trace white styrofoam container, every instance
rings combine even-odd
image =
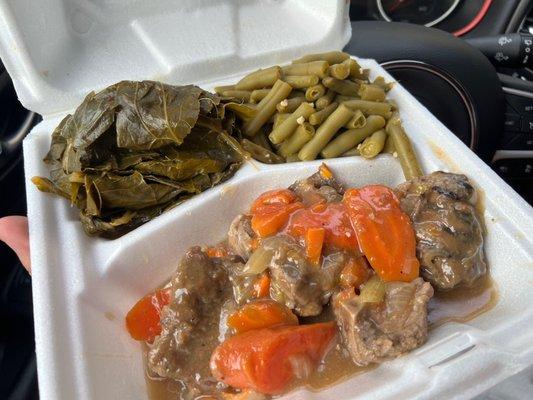
[[[308,52],[342,48],[350,36],[346,4],[343,0],[198,1],[54,0],[0,1],[0,55],[13,78],[19,97],[25,106],[44,115],[44,121],[35,128],[24,142],[26,177],[49,174],[42,160],[48,149],[52,130],[67,112],[72,112],[88,91],[101,88],[120,79],[157,79],[173,83],[197,82],[206,89],[234,81],[243,71],[283,62]],[[214,243],[222,239],[233,217],[247,208],[253,197],[270,188],[285,186],[315,171],[321,161],[268,166],[257,162],[246,164],[230,181],[207,191],[115,241],[87,237],[81,230],[76,211],[67,202],[39,192],[31,183],[27,184],[38,374],[41,399],[146,399],[140,345],[129,338],[122,319],[133,302],[168,278],[190,245]],[[334,399],[469,398],[533,363],[533,295],[533,209],[399,84],[389,94],[400,106],[402,119],[426,172],[440,169],[467,174],[485,196],[486,243],[485,248],[492,276],[499,290],[498,305],[467,323],[448,323],[432,331],[428,343],[414,352],[320,392],[294,391],[285,398]],[[349,187],[377,182],[393,186],[404,180],[397,160],[387,154],[370,161],[355,158],[328,160],[328,165]],[[361,65],[372,69],[372,75],[390,76],[373,60],[361,60]]]

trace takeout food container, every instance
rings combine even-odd
[[[43,115],[43,122],[35,127],[24,143],[31,252],[38,374],[41,399],[142,399],[147,398],[140,345],[129,337],[124,325],[124,316],[134,302],[169,277],[189,245],[215,243],[223,239],[233,217],[248,208],[252,199],[265,190],[285,186],[316,171],[321,161],[266,165],[255,161],[245,164],[231,180],[203,193],[115,241],[85,236],[74,208],[59,199],[39,192],[28,180],[34,175],[48,176],[48,171],[42,160],[48,149],[52,130],[67,113],[73,111],[89,90],[98,90],[121,79],[154,79],[176,84],[195,83],[206,89],[233,82],[249,70],[284,63],[305,53],[342,48],[349,38],[348,4],[343,0],[304,0],[231,2],[158,0],[153,2],[104,1],[92,2],[45,0],[34,2],[24,1],[0,3],[0,54],[15,83],[20,100],[28,108]],[[473,396],[533,363],[533,217],[533,209],[399,84],[388,94],[400,107],[402,120],[426,173],[439,169],[465,173],[475,184],[483,201],[486,228],[485,249],[491,275],[500,293],[495,308],[465,323],[447,323],[431,331],[428,342],[416,351],[317,393],[299,389],[284,398],[342,399],[361,398],[465,398]],[[404,180],[398,161],[385,153],[370,161],[354,157],[327,161],[329,166],[346,186],[380,183],[394,186]],[[375,61],[360,60],[362,67],[371,68],[371,76],[381,75],[393,80]]]

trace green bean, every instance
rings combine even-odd
[[[364,127],[366,123],[366,118],[362,112],[361,110],[356,110],[351,120],[347,122],[344,126],[344,128],[351,129],[356,129]]]
[[[257,113],[251,120],[246,122],[243,126],[243,131],[246,136],[254,136],[276,111],[276,105],[283,100],[290,94],[292,87],[288,84],[278,79],[274,84],[273,87],[269,93],[259,104],[257,108]]]
[[[249,102],[250,100],[251,93],[250,91],[242,90],[225,90],[220,94],[224,97],[236,98],[245,102]]]
[[[224,86],[218,86],[214,88],[215,93],[220,94],[218,95],[222,94],[222,92],[229,90],[235,90],[235,85],[226,85]]]
[[[284,75],[315,75],[321,78],[327,76],[329,64],[327,61],[311,61],[313,62],[293,64],[282,67],[282,71]]]
[[[288,113],[277,113],[274,115],[273,128],[274,129],[279,125],[286,119],[291,115]]]
[[[388,120],[392,116],[391,105],[387,103],[374,102],[370,101],[362,100],[349,100],[342,103],[352,110],[360,109],[365,116],[372,115],[380,115]]]
[[[327,90],[326,94],[315,101],[316,109],[321,110],[325,108],[332,103],[337,93],[331,90]]]
[[[276,109],[281,113],[291,113],[293,112],[306,100],[305,97],[294,97],[296,98],[285,99],[276,106]]]
[[[292,154],[286,157],[286,161],[287,163],[296,162],[300,162],[301,160],[299,159],[297,154]]]
[[[369,80],[370,72],[371,72],[370,69],[362,69],[362,77],[360,79],[367,81]]]
[[[314,75],[289,75],[283,77],[283,81],[289,83],[293,88],[298,89],[307,88],[314,85],[318,84],[319,80],[318,76]]]
[[[341,157],[356,156],[360,156],[360,154],[359,150],[356,146],[342,154],[341,153]]]
[[[253,158],[261,162],[269,164],[283,163],[285,161],[283,158],[269,150],[245,138],[241,142],[243,149],[251,154]]]
[[[384,77],[382,76],[377,76],[372,83],[374,85],[376,85],[380,87],[386,92],[388,92],[394,86],[394,82],[386,82]]]
[[[328,70],[330,76],[337,79],[341,80],[345,79],[349,76],[350,72],[350,67],[347,63],[343,63],[331,65]]]
[[[353,112],[345,106],[341,104],[335,110],[320,126],[311,140],[299,151],[298,156],[301,161],[314,160],[331,139],[342,126],[352,118]]]
[[[265,88],[273,85],[281,76],[281,68],[278,66],[274,66],[266,69],[261,69],[250,74],[241,79],[235,86],[235,89],[242,90],[251,90]]]
[[[351,96],[357,96],[360,85],[354,82],[347,80],[340,80],[335,78],[329,77],[325,77],[327,78],[323,78],[322,82],[324,86],[342,95]]]
[[[335,98],[335,101],[339,103],[347,101],[355,100],[359,100],[361,98],[358,96],[346,96],[337,94]]]
[[[353,147],[360,143],[374,132],[384,127],[385,125],[385,121],[383,117],[379,116],[371,116],[367,118],[365,126],[361,128],[348,130],[340,134],[333,140],[322,150],[321,154],[323,158],[331,158],[339,156]]]
[[[315,129],[307,122],[302,123],[304,124],[299,125],[291,136],[283,142],[279,150],[280,155],[286,157],[290,155],[298,152],[306,143],[310,141],[315,133]]]
[[[383,153],[387,153],[394,154],[396,150],[395,149],[393,141],[391,135],[387,134],[387,138],[385,142],[385,145],[382,151]]]
[[[288,95],[289,100],[290,98],[301,97],[305,97],[305,92],[301,90],[293,90],[289,96]]]
[[[360,155],[368,159],[373,158],[379,154],[383,150],[387,136],[385,129],[380,129],[372,134],[372,135],[364,140],[359,147]]]
[[[357,61],[351,58],[348,59],[343,62],[346,63],[349,67],[350,71],[349,76],[353,79],[357,79],[362,78],[363,75],[361,67]]]
[[[396,101],[392,99],[388,99],[387,102],[388,103],[391,105],[392,112],[400,110],[399,109],[399,107]]]
[[[306,63],[314,61],[326,61],[330,64],[335,64],[340,63],[350,57],[349,54],[339,51],[330,51],[332,52],[319,53],[306,55],[298,59],[292,61],[293,64],[302,63]]]
[[[310,115],[309,119],[309,123],[312,125],[319,125],[331,115],[335,110],[338,106],[338,103],[334,102],[336,103],[332,103],[325,108],[319,111],[317,111]]]
[[[326,91],[326,89],[322,84],[318,84],[313,86],[312,86],[307,89],[305,95],[305,97],[307,101],[313,102],[317,100],[321,97],[325,95]]]
[[[374,101],[381,102],[385,100],[386,94],[384,90],[380,87],[376,85],[368,84],[364,83],[360,85],[359,94],[362,100]]]
[[[410,180],[423,174],[410,141],[405,132],[401,124],[401,122],[398,116],[394,116],[388,123],[386,129],[388,133],[391,137],[406,180]]]
[[[308,103],[302,103],[292,114],[281,123],[270,133],[269,137],[270,141],[274,144],[278,144],[282,142],[292,134],[299,124],[303,123],[314,111],[314,107]]]
[[[271,145],[269,141],[266,133],[264,129],[265,127],[262,128],[256,135],[251,138],[251,141],[260,146],[270,151],[272,150]]]
[[[257,103],[259,102],[267,96],[270,91],[270,89],[257,89],[252,91],[250,97],[250,101],[253,103]]]

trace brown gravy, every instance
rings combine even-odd
[[[457,322],[464,323],[489,310],[496,305],[498,299],[497,290],[489,274],[483,278],[472,287],[462,287],[446,292],[436,292],[429,304],[428,317],[430,330],[448,322]],[[354,364],[340,346],[336,345],[328,354],[322,366],[305,382],[297,382],[292,388],[303,386],[312,391],[319,391],[377,366],[361,367]],[[166,379],[162,380],[157,380],[145,375],[149,400],[176,400],[180,382]],[[331,313],[326,310],[318,317],[305,319],[306,323],[328,320],[334,318]],[[196,400],[204,400],[213,399],[212,396],[199,396]],[[146,357],[146,347],[142,354]]]

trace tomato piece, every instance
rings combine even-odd
[[[306,256],[311,263],[317,265],[319,264],[325,237],[325,229],[320,227],[321,228],[309,228],[306,233],[305,239],[306,247]]]
[[[264,272],[254,284],[254,293],[255,297],[260,298],[269,296],[270,290],[270,284],[271,280],[269,274]]]
[[[308,229],[313,228],[325,228],[325,244],[334,246],[339,249],[349,250],[353,250],[357,249],[357,240],[345,206],[341,203],[320,203],[304,209],[297,210],[291,216],[286,231],[289,235],[296,237],[305,237]]]
[[[328,352],[336,335],[337,330],[334,322],[328,322],[298,326],[286,326],[248,331],[231,337],[216,348],[211,357],[210,366],[212,374],[216,379],[236,388],[245,389],[252,389],[265,394],[277,394],[283,391],[296,376],[297,372],[293,366],[294,361],[308,363],[314,369]]]
[[[227,322],[228,326],[232,327],[239,333],[251,330],[271,327],[281,325],[298,325],[298,319],[289,308],[282,304],[270,299],[260,299],[251,302],[245,305],[228,317]]]
[[[377,185],[371,185],[356,189],[350,189],[345,193],[343,201],[347,208],[350,219],[357,236],[360,248],[377,274],[385,281],[402,281],[409,282],[419,276],[419,262],[416,257],[416,245],[415,234],[409,217],[401,210],[399,201],[391,189],[385,186]]]
[[[125,320],[127,329],[133,339],[151,342],[161,333],[160,317],[161,309],[171,301],[171,289],[159,289],[152,293],[147,295],[138,301],[130,310],[127,314]]]
[[[343,288],[359,288],[359,286],[365,282],[370,278],[372,274],[372,270],[368,262],[364,256],[358,257],[350,257],[350,258],[341,271],[339,279],[340,286]]]

